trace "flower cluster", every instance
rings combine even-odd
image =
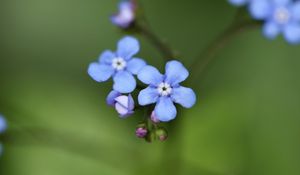
[[[134,56],[140,51],[140,45],[138,40],[131,36],[125,36],[118,41],[116,51],[106,50],[101,53],[97,61],[91,63],[88,67],[88,73],[91,78],[99,83],[107,81],[112,77],[113,83],[112,91],[108,95],[106,99],[107,104],[115,108],[120,118],[126,118],[134,114],[135,109],[141,109],[145,108],[147,112],[142,122],[137,125],[135,133],[138,138],[143,138],[149,141],[157,140],[164,141],[168,136],[167,132],[163,127],[159,126],[162,122],[168,122],[176,118],[177,114],[177,110],[175,104],[178,104],[185,108],[191,108],[196,102],[196,96],[194,91],[190,88],[179,85],[188,78],[189,73],[182,63],[176,60],[168,61],[165,67],[165,74],[161,74],[155,67],[149,65],[142,59]],[[119,4],[119,12],[111,17],[111,22],[122,29],[126,30],[129,28],[135,29],[137,20],[142,18],[137,18],[136,8],[138,3],[134,0],[122,0]],[[155,38],[156,43],[162,43]],[[141,82],[138,87],[137,79]],[[140,92],[133,93],[136,90]]]
[[[1,135],[4,131],[5,133],[6,128],[7,130],[7,125],[6,121],[4,117],[0,115],[0,133]],[[3,151],[3,146],[1,142],[0,143],[0,157],[2,155]]]
[[[288,43],[293,44],[300,44],[300,1],[298,0],[239,0],[229,0],[232,4],[237,5],[247,5],[251,15],[255,20],[260,20],[264,22],[263,27],[263,32],[264,36],[270,39],[275,39],[279,34],[283,34],[283,36]]]
[[[147,106],[151,112],[148,117],[154,126],[156,135],[154,135],[160,140],[164,140],[167,138],[166,131],[162,128],[156,126],[160,122],[167,122],[172,120],[177,116],[177,111],[174,102],[186,108],[190,108],[196,103],[196,96],[193,90],[189,88],[179,85],[188,77],[189,73],[188,71],[181,62],[175,60],[167,62],[165,69],[165,75],[161,74],[155,67],[146,64],[146,63],[143,59],[134,57],[134,55],[138,53],[140,49],[139,41],[135,38],[130,36],[126,36],[117,43],[117,51],[115,52],[108,50],[104,51],[99,57],[98,61],[90,64],[88,68],[88,73],[92,79],[98,82],[103,82],[109,80],[112,76],[113,82],[113,90],[108,95],[106,100],[108,105],[113,106],[116,110],[121,118],[126,118],[134,113],[135,103],[131,93],[137,89],[137,83],[134,76],[137,75],[137,79],[148,86],[139,92],[138,99],[138,103],[140,107]],[[147,137],[148,138],[152,137],[153,133],[150,128],[143,124],[143,127],[138,127],[136,131],[137,137],[143,138]],[[156,104],[154,108],[152,108],[152,104]]]

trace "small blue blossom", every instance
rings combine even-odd
[[[107,104],[111,106],[114,106],[116,110],[119,114],[121,118],[125,118],[129,116],[134,113],[134,101],[130,93],[127,97],[127,95],[122,95],[122,94],[118,92],[113,90],[114,91],[111,91],[107,97]]]
[[[0,134],[4,132],[7,128],[7,124],[5,118],[4,117],[0,115]],[[2,155],[3,151],[3,146],[1,142],[0,143],[0,157]]]
[[[265,21],[263,28],[263,33],[266,37],[270,39],[275,39],[281,32],[284,37],[289,43],[294,44],[300,43],[300,1],[286,0],[253,0],[250,4],[249,10],[252,16],[256,19]]]
[[[248,2],[252,0],[227,0],[232,4],[238,6],[246,5],[248,3],[250,3]]]
[[[175,108],[174,102],[179,104],[186,108],[191,108],[195,104],[196,100],[196,96],[193,90],[189,88],[184,87],[179,84],[183,81],[188,77],[189,73],[185,67],[181,63],[177,61],[170,61],[166,63],[165,71],[165,75],[162,75],[155,67],[151,66],[145,66],[138,74],[138,79],[149,86],[145,89],[140,92],[138,98],[139,104],[143,106],[151,104],[156,103],[154,111],[159,121],[167,122],[175,118],[177,113],[176,106]]]
[[[132,25],[135,19],[135,4],[131,1],[123,1],[119,3],[119,12],[111,17],[111,22],[117,26],[121,27],[122,28],[126,28],[130,27],[131,23]]]
[[[136,81],[133,75],[135,75],[146,65],[145,61],[139,58],[132,57],[139,52],[140,48],[138,40],[130,36],[126,36],[119,41],[117,47],[117,51],[113,52],[109,50],[104,51],[100,56],[98,62],[94,62],[89,65],[88,69],[88,73],[94,80],[98,82],[102,82],[107,81],[112,76],[114,82],[113,89],[121,93],[129,93],[133,91],[136,87]]]

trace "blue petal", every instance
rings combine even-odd
[[[121,11],[123,9],[132,9],[133,7],[133,5],[131,1],[123,1],[119,3],[119,11]]]
[[[0,115],[0,133],[3,133],[7,128],[7,123],[4,117]]]
[[[113,51],[107,50],[103,52],[102,52],[100,56],[99,57],[99,62],[103,64],[111,64],[113,59],[117,56],[115,56],[115,53],[111,52]]]
[[[272,10],[272,4],[267,0],[254,0],[254,1],[250,3],[249,8],[250,12],[253,17],[253,18],[258,19],[264,19],[268,18],[271,14]]]
[[[286,5],[292,2],[291,0],[273,0],[274,3],[278,5]]]
[[[138,96],[138,100],[139,104],[143,106],[155,103],[157,101],[158,97],[158,92],[156,88],[148,87],[145,89],[141,90]]]
[[[131,72],[131,73],[136,75],[145,65],[146,67],[146,62],[143,60],[138,58],[134,58],[128,62],[127,65],[127,70]]]
[[[114,91],[111,91],[108,95],[106,99],[107,104],[111,106],[114,106],[115,104],[115,98],[116,98],[122,94],[118,92],[113,90]]]
[[[249,0],[227,0],[232,4],[237,6],[241,6],[246,4]]]
[[[134,100],[131,94],[129,94],[128,97],[128,108],[131,112],[134,108],[135,104],[134,105]]]
[[[146,66],[140,70],[138,74],[138,79],[144,83],[146,84],[150,84],[155,86],[162,82],[163,80],[163,75],[161,74],[160,73],[155,67],[151,66]]]
[[[268,22],[264,24],[263,29],[263,33],[267,38],[272,39],[273,39],[277,37],[281,31],[280,27],[275,23],[273,22]]]
[[[300,1],[296,2],[295,2],[292,7],[292,12],[293,18],[299,21],[300,21]]]
[[[114,69],[110,66],[102,64],[96,63],[91,63],[88,68],[88,73],[95,81],[100,82],[107,81],[112,75],[114,73]]]
[[[133,91],[136,87],[136,81],[131,73],[130,73],[126,71],[119,71],[114,77],[114,82],[113,89],[121,93],[129,93]]]
[[[189,73],[185,67],[180,62],[176,61],[169,61],[166,65],[166,82],[171,83],[169,84],[175,85],[185,80],[189,75]]]
[[[176,107],[175,107],[171,98],[167,97],[160,97],[158,102],[155,107],[155,113],[160,121],[165,122],[172,120],[176,117],[177,112]]]
[[[127,36],[123,38],[118,42],[117,52],[118,56],[124,58],[126,60],[132,59],[130,58],[137,53],[139,53],[138,52],[140,48],[138,40],[133,37]]]
[[[193,90],[192,89],[180,86],[181,87],[175,88],[173,88],[173,92],[171,96],[174,102],[179,104],[186,108],[191,108],[196,102],[196,96]]]
[[[300,42],[300,24],[288,24],[290,25],[286,25],[284,29],[284,36],[287,41],[291,44],[299,44]]]

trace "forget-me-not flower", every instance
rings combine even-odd
[[[119,3],[119,12],[111,17],[111,22],[116,25],[122,28],[126,28],[130,27],[131,23],[132,25],[135,19],[135,4],[130,0],[126,1],[123,1]]]
[[[300,1],[286,0],[252,0],[249,7],[251,15],[256,19],[265,21],[263,28],[263,32],[266,37],[270,39],[274,39],[276,37],[281,33],[282,33],[285,39],[291,44],[295,44],[300,42]]]
[[[136,81],[133,75],[135,75],[146,65],[145,61],[139,58],[132,57],[138,52],[140,48],[138,40],[133,37],[127,36],[119,40],[117,47],[117,52],[113,52],[109,50],[104,51],[100,56],[98,62],[94,62],[90,64],[88,69],[88,73],[94,80],[98,82],[102,82],[106,81],[111,77],[113,77],[114,84],[113,89],[121,93],[129,93],[133,91],[136,87]]]
[[[0,134],[1,134],[7,129],[7,125],[6,121],[4,117],[0,115]],[[3,146],[1,142],[0,143],[0,157],[2,154],[3,150]]]
[[[138,101],[141,106],[157,103],[156,104],[154,111],[158,119],[159,120],[165,122],[172,120],[176,117],[177,111],[174,102],[179,104],[186,108],[191,108],[195,104],[196,100],[196,96],[193,90],[189,88],[181,86],[180,87],[180,83],[188,77],[189,73],[185,67],[181,63],[177,61],[170,61],[166,63],[165,71],[165,75],[162,75],[155,67],[151,66],[145,66],[138,74],[138,79],[144,83],[149,85],[148,87],[140,92],[138,96]]]
[[[131,95],[132,94],[126,95],[122,95],[122,94],[114,90],[110,92],[106,100],[108,105],[115,107],[116,110],[119,114],[121,118],[125,118],[129,116],[134,113],[134,101]]]

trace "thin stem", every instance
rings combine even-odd
[[[163,57],[164,61],[168,61],[175,58],[176,56],[174,52],[165,41],[155,34],[151,28],[151,26],[144,13],[144,9],[142,4],[141,2],[136,0],[135,3],[137,4],[139,11],[139,17],[136,22],[134,28],[141,34],[160,52]]]
[[[163,57],[165,61],[168,61],[175,58],[175,55],[171,48],[170,48],[166,42],[162,40],[152,31],[148,25],[140,23],[137,23],[135,27],[136,27],[141,34],[147,39],[148,39],[151,44],[160,52]]]
[[[239,34],[244,32],[250,29],[255,28],[260,25],[260,23],[256,21],[245,21],[236,23],[234,22],[233,21],[232,25],[223,32],[210,44],[208,46],[195,60],[193,64],[191,66],[189,70],[192,72],[190,82],[193,84],[198,82],[196,81],[198,77],[212,60],[213,60],[218,52],[219,51],[226,46],[227,42],[228,43],[235,37]]]

